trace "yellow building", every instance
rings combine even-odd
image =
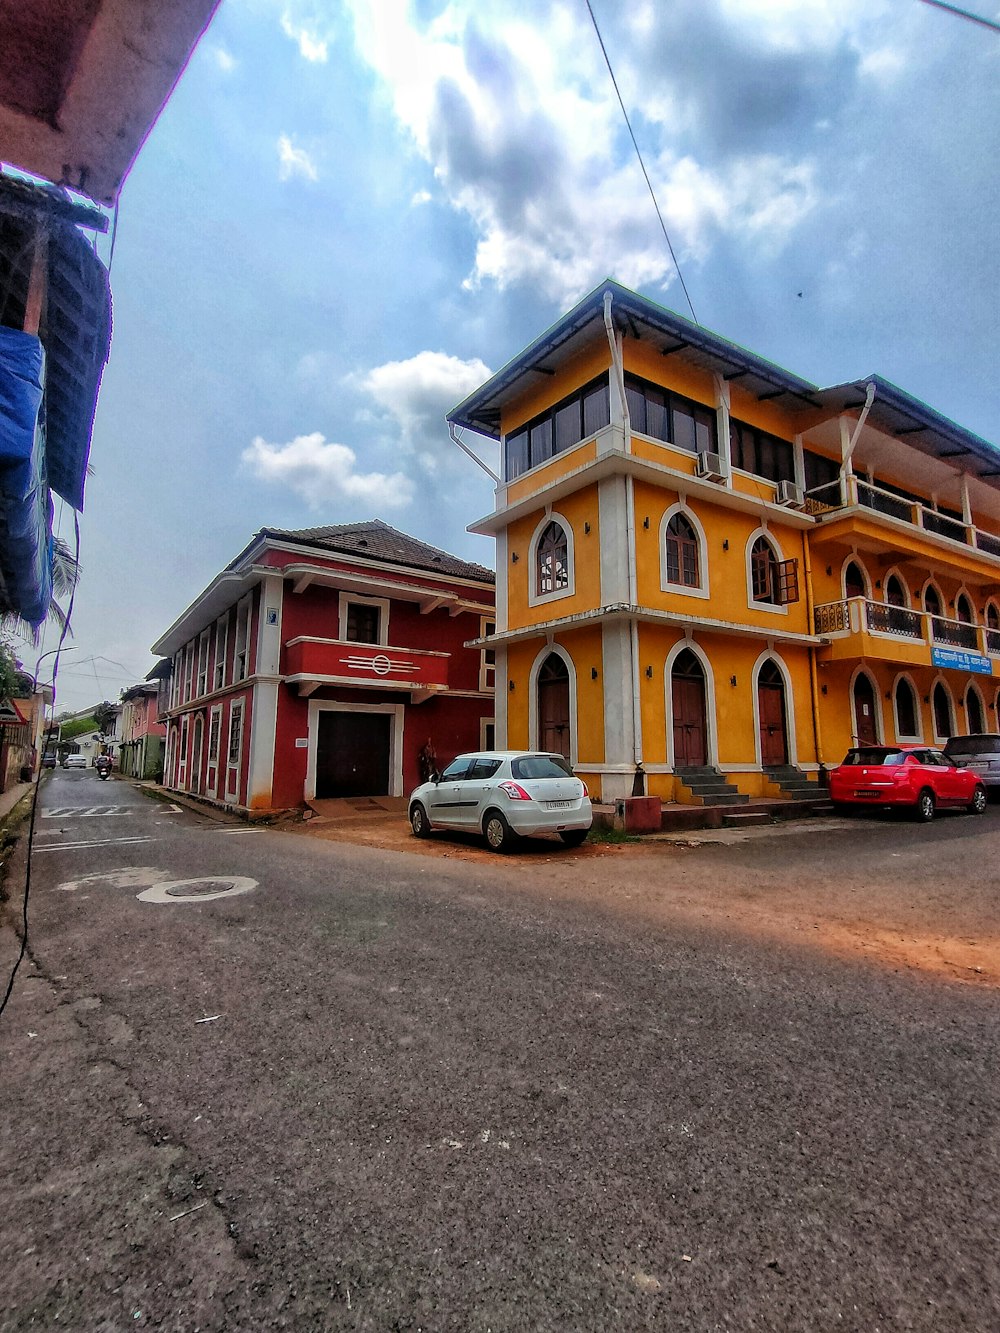
[[[997,729],[996,663],[1000,654],[1000,452],[879,378],[822,390],[608,280],[449,414],[449,422],[501,440],[501,470],[494,512],[469,528],[496,537],[497,548],[496,699],[498,745],[562,750],[603,800],[641,793],[692,803],[722,795],[787,795],[858,741],[943,741],[949,734]]]

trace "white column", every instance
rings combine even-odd
[[[284,588],[281,574],[266,575],[261,583],[256,662],[256,680],[252,690],[247,801],[249,809],[271,810],[273,803],[273,784],[280,662],[282,603]]]

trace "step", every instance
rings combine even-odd
[[[770,814],[763,812],[756,812],[725,813],[723,817],[723,826],[731,828],[751,827],[769,825],[774,822]]]

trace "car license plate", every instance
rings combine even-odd
[[[571,800],[549,800],[544,803],[546,809],[567,809],[571,807],[573,803]]]
[[[880,792],[876,790],[859,790],[854,793],[857,798],[877,798],[880,794]]]

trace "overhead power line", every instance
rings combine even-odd
[[[923,2],[954,14],[967,20],[1000,33],[1000,23],[973,13],[943,0],[923,0]]]
[[[699,323],[659,205],[627,112],[618,85],[590,0],[585,0],[623,115],[627,127],[642,171],[676,272],[681,284],[693,321]]]

